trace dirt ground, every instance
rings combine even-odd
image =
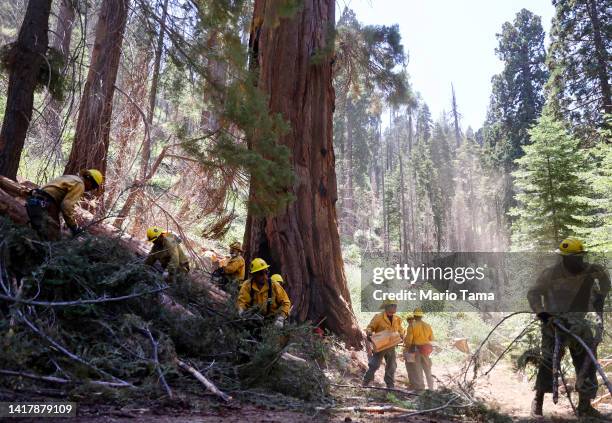
[[[369,423],[399,421],[443,423],[461,421],[476,421],[460,417],[448,418],[427,414],[399,420],[391,419],[396,413],[327,412],[323,410],[271,410],[248,404],[230,404],[224,405],[215,403],[215,407],[211,407],[205,411],[193,412],[186,410],[157,410],[86,406],[79,409],[79,417],[70,419],[54,419],[53,422],[129,423],[224,423],[237,422],[260,423],[285,423],[338,422]],[[532,395],[532,383],[523,375],[515,373],[510,365],[502,362],[488,376],[479,378],[476,387],[476,397],[486,402],[487,406],[503,414],[511,416],[514,422],[536,421],[529,414]],[[335,402],[335,407],[399,405],[389,400],[388,394],[384,391],[357,389],[331,386]],[[551,396],[546,397],[544,406],[545,418],[536,420],[543,423],[575,421],[570,404],[562,393],[558,405],[553,405]],[[436,362],[435,353],[432,357],[434,363],[433,372],[437,379],[438,387],[442,385],[452,386],[461,376],[461,362],[448,365]],[[343,375],[343,384],[358,386],[365,367],[365,352],[352,353],[352,362],[349,371]],[[404,362],[399,360],[396,378],[398,388],[406,389],[407,380]],[[384,387],[382,367],[376,375],[375,385]],[[611,413],[612,409],[609,404],[601,404],[599,410],[604,413]],[[33,422],[41,420],[19,419],[20,422]],[[404,399],[408,397],[397,394],[396,399]]]

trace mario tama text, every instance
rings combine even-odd
[[[406,254],[394,253],[370,252],[362,255],[361,274],[361,311],[379,312],[382,302],[389,300],[397,302],[399,311],[411,311],[418,307],[428,311],[501,312],[530,311],[526,294],[543,270],[554,265],[561,259],[554,253],[514,252],[510,253],[490,252],[453,252],[437,253],[423,252]],[[609,267],[608,257],[590,257],[591,261],[597,261]]]

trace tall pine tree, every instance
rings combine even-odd
[[[612,100],[609,65],[612,48],[612,20],[610,12],[610,3],[593,0],[553,0],[556,10],[551,30],[551,44],[548,61],[551,72],[548,88],[552,106],[557,115],[570,120],[580,133],[588,138],[596,138],[602,134],[596,130],[605,126],[604,113],[612,113]]]
[[[584,151],[579,149],[579,140],[570,134],[563,123],[555,118],[547,107],[536,125],[529,133],[533,144],[524,147],[525,155],[517,160],[518,170],[513,173],[514,183],[518,190],[516,197],[518,205],[509,213],[517,218],[512,227],[512,243],[514,249],[550,249],[557,245],[564,237],[573,234],[573,228],[581,226],[581,222],[576,216],[588,214],[589,205],[580,196],[586,192],[588,186],[580,175],[585,172],[586,158]]]

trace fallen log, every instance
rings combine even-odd
[[[220,390],[209,380],[193,367],[182,361],[177,359],[177,365],[182,369],[186,371],[191,374],[209,390],[223,400],[227,402],[231,401],[233,398]]]
[[[0,215],[5,215],[13,221],[18,224],[24,225],[28,223],[28,219],[27,214],[25,208],[25,204],[22,199],[18,199],[12,196],[4,190],[5,189],[0,188]]]
[[[36,188],[36,185],[28,181],[21,184],[10,179],[6,177],[0,175],[0,188],[6,192],[11,196],[25,198],[28,194],[31,189]]]

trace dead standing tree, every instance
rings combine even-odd
[[[361,347],[363,336],[352,310],[341,252],[336,213],[337,189],[332,134],[332,119],[335,93],[332,84],[333,33],[335,21],[334,0],[304,0],[289,17],[281,11],[283,2],[276,0],[255,0],[250,39],[252,59],[251,68],[258,73],[258,87],[269,96],[270,113],[280,113],[289,122],[291,129],[278,140],[292,152],[292,165],[297,178],[291,190],[296,200],[275,216],[260,216],[249,210],[245,235],[245,243],[249,257],[263,257],[271,262],[273,269],[281,272],[290,283],[289,293],[294,304],[293,314],[300,321],[310,320],[317,323],[325,318],[324,325],[353,346]],[[259,185],[251,181],[251,196],[258,197],[253,188]]]

